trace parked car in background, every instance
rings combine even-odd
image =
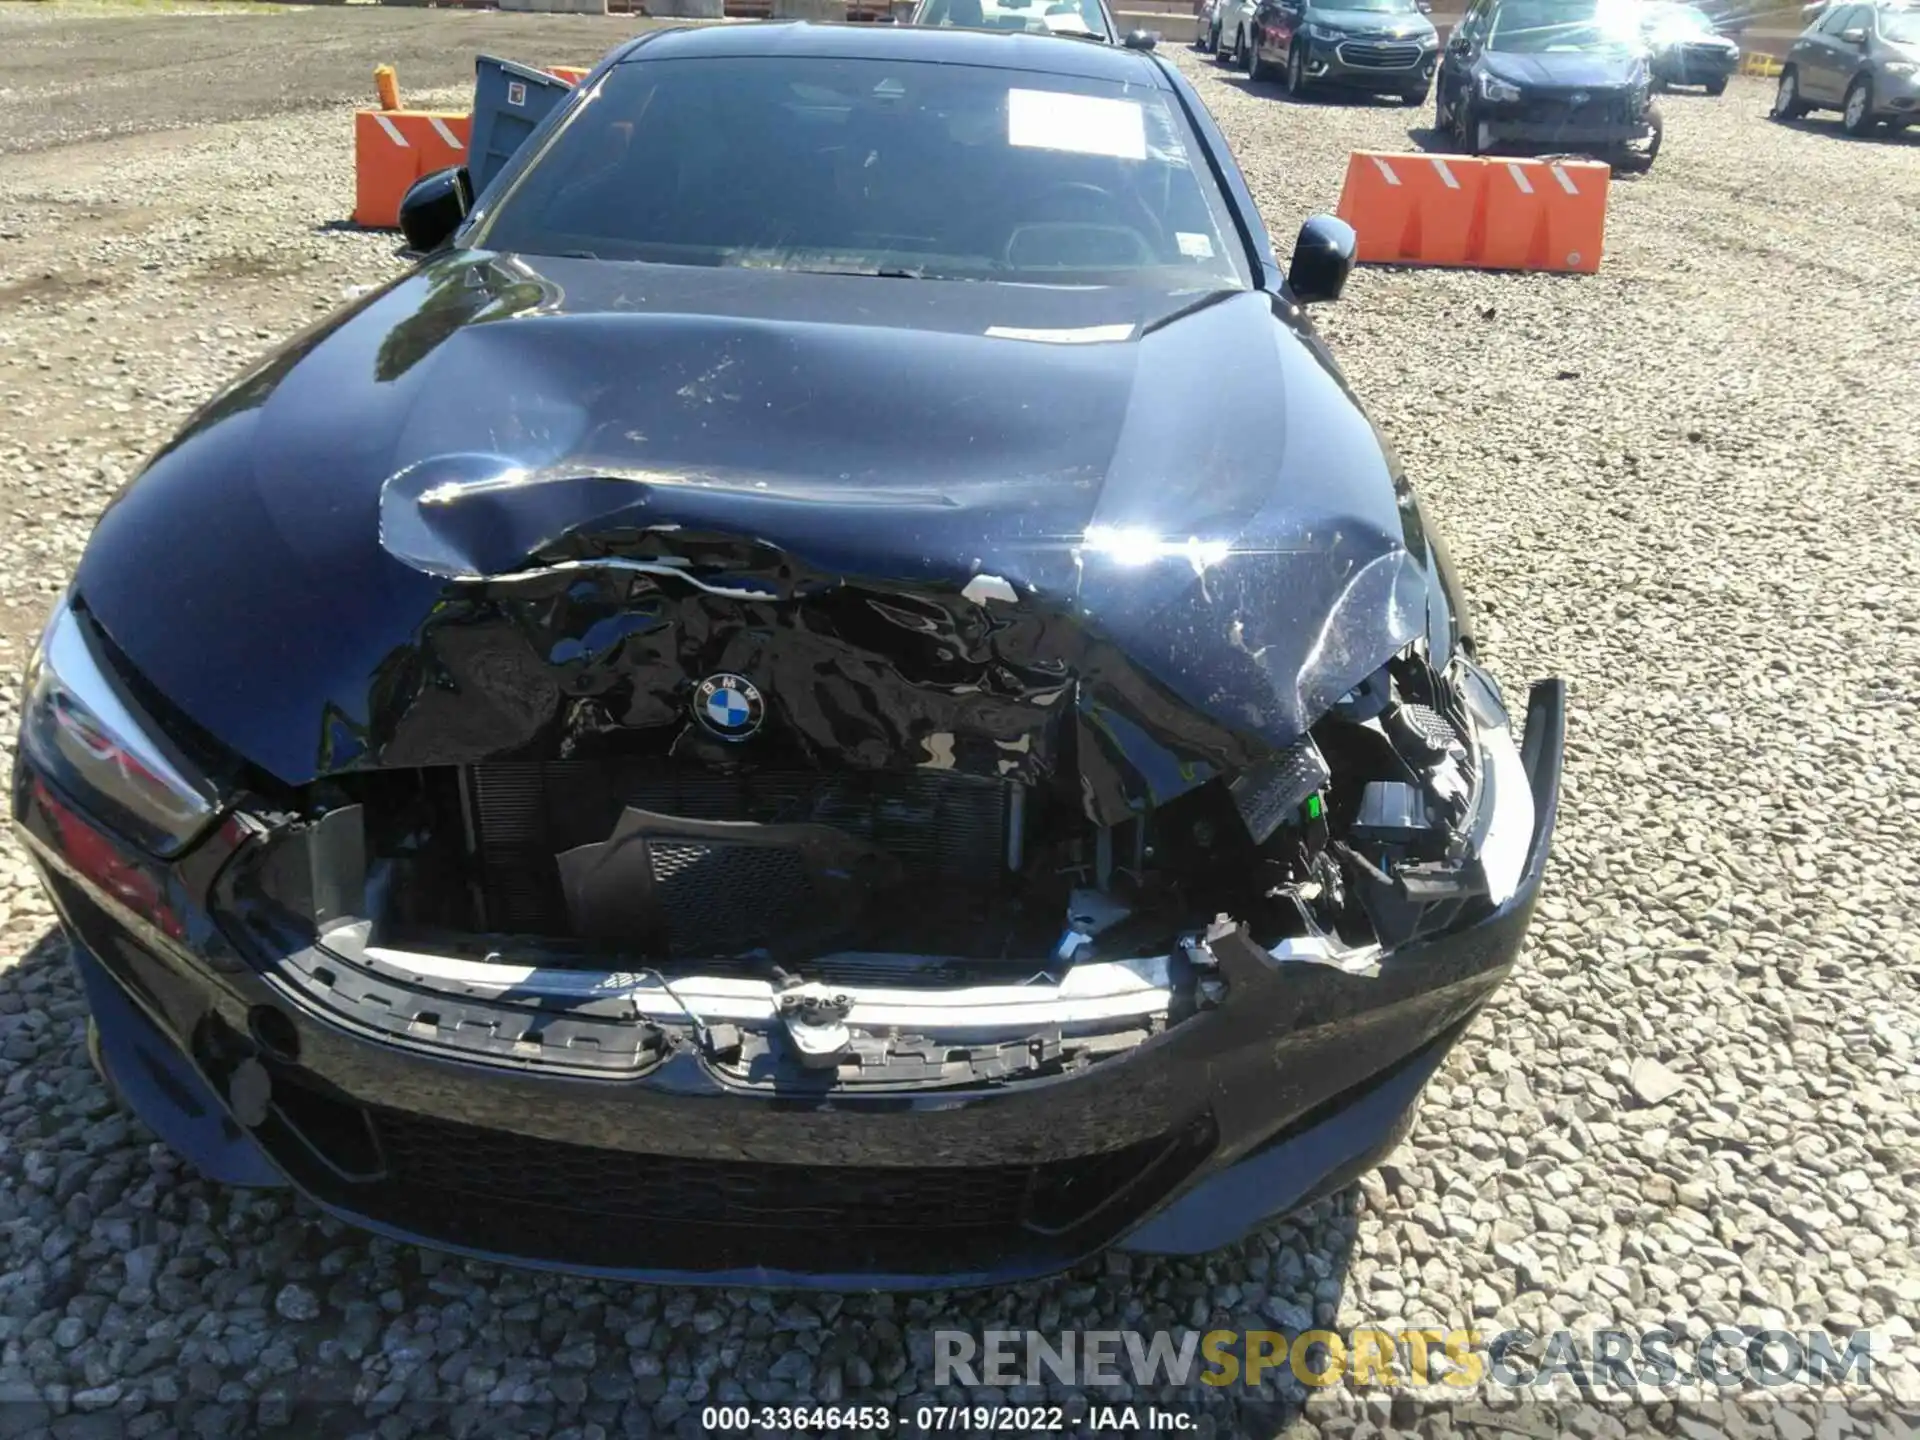
[[[1718,31],[1712,19],[1697,6],[1669,0],[1657,0],[1640,11],[1641,32],[1647,44],[1650,68],[1655,85],[1700,85],[1711,95],[1721,95],[1739,64],[1739,46]]]
[[[1477,155],[1503,150],[1530,153],[1579,151],[1594,154],[1625,170],[1650,169],[1661,143],[1662,119],[1651,97],[1651,71],[1634,12],[1612,0],[1476,0],[1450,36],[1439,68],[1435,92],[1436,129],[1455,138],[1465,153]]]
[[[1856,4],[1834,4],[1794,42],[1784,63],[1772,112],[1777,119],[1796,119],[1815,109],[1840,109],[1845,132],[1862,136],[1881,124],[1903,130],[1920,119],[1920,6]]]
[[[1196,0],[1195,11],[1197,22],[1196,48],[1205,53],[1214,50],[1217,39],[1215,22],[1220,0]]]
[[[1122,35],[1104,0],[919,0],[909,20],[909,25],[1063,35],[1122,44]]]
[[[1236,55],[1256,80],[1275,70],[1282,74],[1288,92],[1297,97],[1323,87],[1397,96],[1406,104],[1425,104],[1438,60],[1439,43],[1436,29],[1416,0],[1262,0],[1234,42]]]

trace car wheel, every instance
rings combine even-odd
[[[1448,137],[1452,132],[1452,122],[1446,106],[1444,85],[1436,85],[1434,92],[1435,99],[1434,130],[1439,137]]]
[[[1848,135],[1856,137],[1863,136],[1872,131],[1877,123],[1873,115],[1871,79],[1863,75],[1855,79],[1847,90],[1843,107],[1842,127]]]
[[[1705,90],[1707,95],[1716,97],[1724,94],[1728,84],[1728,80],[1726,76],[1721,76],[1705,81]]]
[[[1402,103],[1410,107],[1417,107],[1425,104],[1429,96],[1429,88],[1422,88],[1418,90],[1406,92],[1401,97]]]
[[[1249,34],[1243,38],[1243,55],[1246,72],[1250,81],[1260,81],[1264,76],[1265,68],[1261,59],[1259,41],[1257,35]]]
[[[1289,95],[1297,99],[1305,97],[1308,89],[1304,57],[1297,43],[1289,52],[1285,76],[1285,86]]]
[[[1643,144],[1629,144],[1621,147],[1614,161],[1617,168],[1630,173],[1644,173],[1649,172],[1660,149],[1663,136],[1663,119],[1658,107],[1649,107],[1648,117],[1652,125],[1652,133]]]
[[[1778,84],[1772,110],[1772,117],[1777,120],[1798,120],[1806,115],[1809,108],[1800,96],[1795,68],[1787,67],[1782,72]]]
[[[1482,156],[1490,148],[1485,137],[1481,134],[1482,124],[1474,114],[1470,97],[1463,96],[1455,113],[1455,122],[1460,150],[1470,156]]]
[[[1215,57],[1217,63],[1225,67],[1231,68],[1237,61],[1235,50],[1227,47],[1223,40],[1216,40]],[[1237,47],[1237,31],[1234,41]]]

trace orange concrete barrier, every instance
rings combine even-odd
[[[1610,169],[1600,162],[1519,160],[1445,155],[1352,153],[1337,213],[1356,229],[1358,260],[1368,263],[1461,266],[1480,268],[1591,272],[1598,269],[1603,243]]]
[[[361,110],[355,116],[356,198],[353,221],[367,228],[397,228],[399,205],[409,187],[422,176],[447,167],[467,163],[471,116],[464,114],[405,111]]]
[[[1477,263],[1487,268],[1594,273],[1598,269],[1603,248],[1610,170],[1604,162],[1491,159],[1485,160],[1483,243]]]
[[[548,66],[546,72],[576,87],[590,72],[590,67]]]

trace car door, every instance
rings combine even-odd
[[[1839,103],[1846,76],[1851,72],[1852,50],[1840,37],[1843,30],[1861,24],[1866,7],[1855,4],[1832,5],[1805,39],[1805,49],[1796,62],[1801,95],[1806,99],[1831,104]]]

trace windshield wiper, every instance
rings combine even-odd
[[[912,269],[900,267],[822,266],[781,266],[773,267],[801,273],[833,275],[847,275],[876,278],[903,279],[926,279],[925,269]]]

